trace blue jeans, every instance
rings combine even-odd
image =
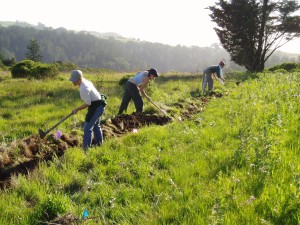
[[[99,106],[96,110],[90,121],[84,123],[84,130],[83,143],[83,147],[85,151],[90,147],[92,146],[92,132],[94,135],[94,139],[95,145],[101,145],[103,142],[103,135],[102,130],[100,126],[101,115],[102,115],[105,109],[105,107],[103,106]]]

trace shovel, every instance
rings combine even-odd
[[[73,112],[71,112],[71,113],[63,118],[57,123],[52,127],[49,129],[45,131],[44,131],[40,129],[39,130],[39,134],[42,139],[51,131],[59,125],[68,118],[72,115],[73,115]]]
[[[151,98],[149,100],[156,108],[157,106],[157,108],[160,112],[164,114],[164,116],[167,116],[167,113],[163,110],[155,103],[153,102]]]

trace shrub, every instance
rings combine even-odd
[[[281,63],[283,64],[276,65],[268,69],[268,70],[272,72],[276,70],[282,69],[287,71],[290,72],[293,70],[297,70],[295,69],[300,68],[300,65],[297,63]]]
[[[52,64],[48,64],[36,63],[37,64],[32,70],[31,76],[28,78],[42,79],[51,78],[55,78],[59,73],[59,72],[56,66]]]
[[[2,63],[6,66],[13,66],[16,62],[16,61],[15,57],[10,58],[4,59],[3,58]]]
[[[59,71],[69,71],[74,70],[79,67],[75,64],[70,62],[56,61],[52,63],[55,64]]]
[[[281,69],[278,69],[271,72],[284,74],[288,73],[288,71],[284,69],[280,68]]]
[[[31,60],[23,60],[12,67],[11,73],[13,78],[26,78],[31,79],[29,78],[39,79],[52,78],[56,77],[59,73],[59,72],[55,64],[44,64],[39,62],[35,62]]]
[[[30,76],[30,72],[34,66],[34,61],[28,60],[24,60],[18,63],[14,66],[12,68],[11,73],[13,78],[26,78]]]
[[[120,86],[124,86],[129,79],[130,78],[133,76],[130,74],[127,75],[123,77],[119,80],[119,84]]]

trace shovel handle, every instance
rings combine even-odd
[[[165,112],[156,104],[150,99],[152,98],[148,99],[154,106],[158,108],[160,112],[164,114],[166,116],[167,116],[166,112]]]
[[[50,128],[45,132],[47,134],[48,133],[63,122],[67,119],[72,115],[73,115],[73,112],[72,112],[66,116],[60,120],[60,121]]]

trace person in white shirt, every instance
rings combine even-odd
[[[88,111],[85,118],[84,126],[83,147],[85,151],[92,146],[92,133],[94,136],[94,144],[98,146],[103,143],[103,135],[102,130],[100,124],[101,116],[104,112],[106,104],[104,97],[97,90],[94,86],[92,82],[84,78],[82,71],[78,70],[73,70],[70,77],[69,81],[73,82],[74,86],[78,86],[80,89],[80,96],[84,103],[72,110],[72,113],[75,114],[79,111],[88,108]]]

